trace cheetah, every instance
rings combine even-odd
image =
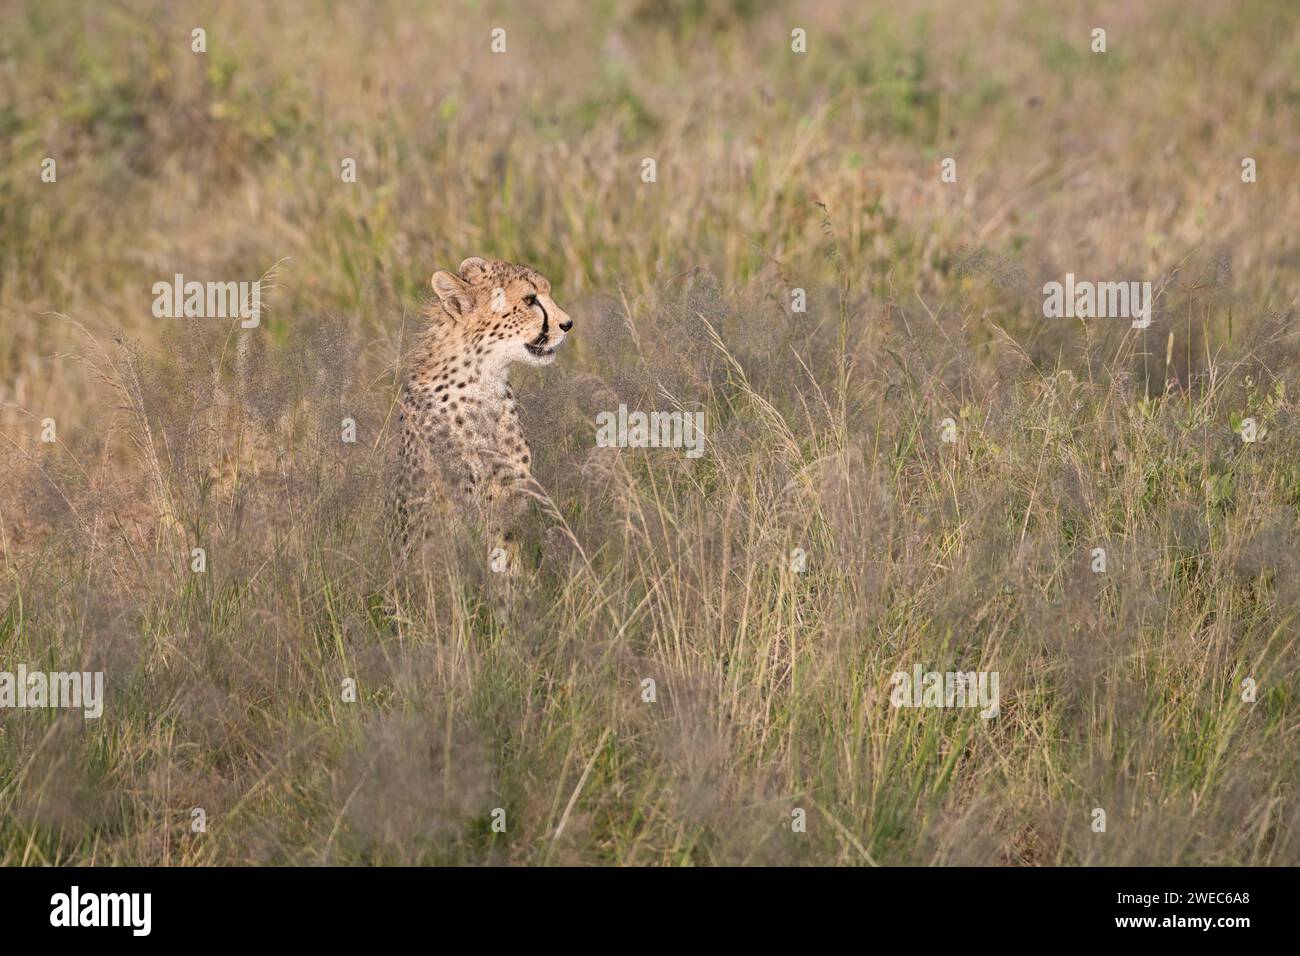
[[[554,302],[550,280],[528,266],[470,256],[454,272],[435,271],[430,282],[437,299],[430,305],[428,330],[422,335],[399,403],[400,461],[395,510],[402,555],[427,533],[434,513],[449,517],[449,508],[485,529],[491,542],[508,558],[514,547],[515,529],[528,504],[523,489],[531,479],[531,453],[522,432],[508,375],[511,363],[550,366],[574,321]]]

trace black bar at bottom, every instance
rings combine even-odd
[[[483,935],[483,941],[499,944],[513,935],[533,945],[581,935],[585,947],[639,939],[668,945],[685,931],[693,945],[714,938],[732,945],[749,938],[770,943],[777,935],[802,935],[805,943],[849,932],[862,942],[898,937],[967,943],[1041,931],[1072,942],[1102,938],[1186,942],[1194,937],[1227,945],[1274,936],[1294,927],[1296,869],[697,869],[379,869],[311,868],[101,869],[0,869],[0,905],[7,944],[38,936],[50,942],[76,933],[82,942],[97,937],[128,945],[259,942],[280,938],[335,947],[407,931]]]

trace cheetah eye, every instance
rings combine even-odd
[[[525,304],[531,308],[538,305],[538,298],[536,294],[529,294],[524,297]]]

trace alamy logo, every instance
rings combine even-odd
[[[626,404],[620,404],[617,413],[608,411],[597,413],[596,446],[603,448],[615,447],[634,448],[683,448],[687,458],[700,458],[704,449],[704,412],[656,412],[628,411]]]
[[[0,671],[0,708],[58,708],[83,709],[85,719],[97,719],[102,715],[104,672],[56,672],[28,671],[26,665],[20,664],[16,672]]]
[[[918,663],[912,673],[896,672],[890,677],[894,687],[889,698],[893,707],[933,707],[942,708],[965,707],[981,707],[980,716],[985,719],[999,716],[999,672],[924,672]]]
[[[78,886],[73,885],[69,893],[58,893],[51,897],[50,925],[56,927],[130,927],[136,937],[148,936],[151,931],[151,893],[81,893]]]
[[[172,282],[160,281],[153,284],[152,292],[155,297],[152,308],[154,316],[160,318],[241,318],[241,328],[256,328],[260,321],[261,292],[260,281],[246,282],[185,281],[183,275],[177,273]]]
[[[1147,328],[1151,324],[1152,296],[1151,283],[1134,281],[1108,282],[1076,281],[1073,273],[1067,273],[1064,283],[1053,281],[1046,283],[1043,288],[1044,297],[1043,313],[1046,318],[1129,318],[1133,328]]]

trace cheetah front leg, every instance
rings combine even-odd
[[[526,508],[526,502],[514,495],[511,486],[493,483],[489,492],[490,499],[485,520],[487,538],[490,543],[489,559],[491,571],[517,577],[521,568],[519,525]]]
[[[493,571],[517,575],[520,569],[519,542],[522,529],[528,511],[529,497],[525,489],[532,478],[526,466],[498,455],[491,463],[484,491],[485,528],[492,548]]]
[[[486,526],[497,562],[493,569],[515,574],[520,569],[519,554],[519,539],[529,506],[528,485],[533,481],[530,470],[531,454],[525,440],[513,403],[513,397],[507,388],[506,393],[507,401],[502,413],[497,417],[492,436],[494,447],[483,450],[483,460],[487,473],[484,491]]]

